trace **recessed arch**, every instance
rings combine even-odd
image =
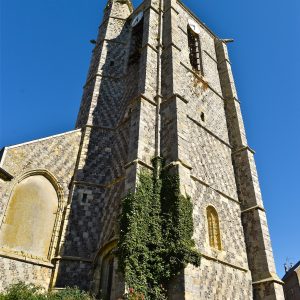
[[[50,260],[53,242],[54,232],[57,226],[58,216],[60,211],[62,195],[62,190],[54,176],[49,172],[45,170],[36,170],[26,173],[17,178],[16,183],[13,188],[10,197],[6,210],[5,216],[2,222],[0,230],[0,246],[3,250],[34,258],[46,260]]]
[[[206,210],[207,216],[208,229],[209,243],[210,247],[215,249],[218,250],[222,250],[221,234],[220,230],[220,226],[219,217],[216,209],[212,206],[208,206]]]
[[[94,277],[93,292],[97,295],[105,298],[106,299],[111,299],[112,295],[112,286],[116,279],[114,278],[118,275],[116,274],[117,266],[117,260],[114,253],[117,246],[117,239],[113,239],[108,242],[105,246],[101,248],[96,257],[94,261]]]

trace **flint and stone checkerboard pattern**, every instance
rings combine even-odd
[[[5,148],[4,155],[2,158],[1,166],[7,171],[15,177],[12,181],[1,181],[0,186],[0,223],[2,226],[7,211],[8,211],[10,195],[15,187],[25,174],[31,175],[48,173],[53,175],[56,182],[60,188],[59,194],[60,208],[63,209],[67,204],[69,192],[68,187],[74,172],[81,136],[81,130],[75,131],[52,137],[23,144]],[[41,261],[25,253],[19,253],[3,251],[0,244],[0,268],[1,272],[0,289],[6,288],[9,284],[24,281],[28,283],[35,283],[48,289],[54,267],[51,261]],[[57,225],[54,235],[56,241],[61,227]],[[57,251],[57,246],[53,246],[53,254]],[[62,217],[60,212],[57,219]]]
[[[13,251],[9,253],[0,250],[1,289],[18,280],[40,284],[46,288],[74,286],[100,293],[103,257],[114,250],[119,233],[118,222],[122,198],[136,187],[139,172],[143,167],[152,170],[151,161],[155,156],[163,156],[171,172],[179,174],[182,193],[191,197],[194,207],[193,215],[195,228],[194,237],[198,249],[203,255],[201,268],[189,266],[169,284],[169,299],[175,300],[180,299],[280,300],[284,299],[280,280],[276,273],[269,233],[252,150],[248,146],[239,102],[233,78],[226,44],[216,36],[178,0],[146,0],[134,11],[130,0],[108,0],[93,53],[76,125],[77,130],[57,136],[4,149],[0,167],[14,176],[13,181],[1,181],[0,225],[4,219],[13,187],[24,174],[35,174],[39,170],[59,186],[61,203],[51,247],[51,257],[47,261]],[[187,27],[190,19],[199,26],[203,72],[203,76],[195,72],[190,64]],[[208,205],[216,208],[220,222],[222,250],[218,251],[210,247],[206,211]],[[129,63],[132,35],[131,21],[139,12],[143,12],[143,34],[142,47],[136,61]],[[115,300],[122,296],[125,288],[122,275],[118,272],[115,260],[111,300]]]

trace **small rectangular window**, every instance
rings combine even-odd
[[[85,192],[83,195],[82,193],[82,197],[81,200],[82,204],[86,204],[87,202],[87,196],[88,196]]]

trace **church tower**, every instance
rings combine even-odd
[[[119,220],[122,199],[136,188],[140,170],[153,171],[152,158],[163,156],[166,168],[180,177],[180,193],[190,197],[193,204],[194,239],[202,258],[200,267],[188,266],[169,286],[168,296],[170,300],[197,299],[284,300],[282,283],[276,274],[271,242],[254,159],[254,152],[248,145],[227,49],[227,41],[219,38],[208,28],[179,0],[146,0],[134,10],[130,0],[108,0],[93,52],[75,130],[64,134],[2,149],[0,168],[1,201],[0,209],[0,274],[6,278],[0,285],[2,289],[17,278],[55,288],[73,286],[103,294],[110,300],[120,299],[126,288],[115,253],[119,236]],[[26,206],[20,206],[22,195],[34,186],[36,191],[47,190],[53,206],[37,206],[46,196],[36,192],[32,205],[42,211],[43,221]],[[20,209],[26,212],[26,229],[22,230],[13,222],[18,222]],[[42,246],[30,240],[31,236],[45,236]],[[11,232],[25,236],[28,240],[7,238]],[[38,232],[31,227],[47,222],[46,229]],[[49,209],[55,217],[49,220]]]

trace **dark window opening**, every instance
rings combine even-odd
[[[109,262],[108,270],[108,274],[107,289],[106,294],[108,299],[110,299],[111,298],[111,294],[113,281],[114,265],[114,260],[112,257]]]
[[[110,66],[114,66],[114,61],[110,61]]]
[[[144,19],[142,18],[140,22],[135,26],[132,29],[131,43],[130,47],[129,58],[129,64],[132,64],[139,63],[139,62],[141,55],[142,45],[143,39]]]
[[[190,52],[189,56],[191,65],[194,71],[201,74],[203,77],[203,67],[201,51],[201,47],[199,35],[197,34],[188,26],[188,31],[187,29],[188,35],[188,43]]]
[[[100,286],[100,291],[101,299],[110,300],[112,296],[112,292],[114,275],[114,261],[115,263],[114,256],[111,255],[113,254],[108,254],[108,256],[104,257],[102,263],[101,271]]]
[[[201,119],[204,123],[205,121],[205,115],[202,111],[201,115]]]
[[[81,199],[82,203],[87,203],[87,195],[85,192],[82,196],[82,201]]]

